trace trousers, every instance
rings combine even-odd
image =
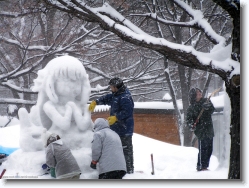
[[[213,138],[204,138],[206,139],[204,139],[199,140],[198,138],[198,147],[199,151],[198,155],[197,168],[198,171],[204,169],[208,168],[209,166],[209,164],[213,149]]]
[[[99,179],[122,179],[123,177],[126,173],[125,171],[121,170],[116,170],[118,171],[114,171],[103,173],[99,175]]]
[[[124,155],[126,163],[127,171],[128,174],[134,173],[134,166],[133,151],[132,136],[123,136],[121,137],[120,137],[122,144]]]

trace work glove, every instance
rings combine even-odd
[[[42,166],[42,170],[43,168],[44,170],[49,168],[50,167],[46,164],[43,164]]]
[[[207,102],[203,103],[202,107],[204,110],[208,110],[212,105],[212,103],[210,102]]]
[[[97,162],[93,160],[92,161],[90,165],[90,166],[92,169],[96,169],[96,166]]]
[[[118,119],[117,120],[116,116],[111,116],[107,118],[109,125],[113,125]]]
[[[93,100],[90,104],[89,107],[89,111],[92,112],[93,112],[97,104],[96,101]]]
[[[190,131],[194,132],[196,129],[196,125],[195,127],[194,125],[190,127]]]

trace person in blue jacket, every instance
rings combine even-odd
[[[132,136],[134,129],[134,120],[133,116],[134,104],[131,93],[124,84],[122,79],[115,77],[110,80],[109,83],[112,93],[104,95],[96,100],[93,100],[89,106],[89,111],[93,111],[96,105],[107,105],[111,106],[110,113],[108,120],[111,130],[115,131],[120,137],[122,143],[124,155],[125,156],[127,172],[129,174],[134,173],[133,154]]]

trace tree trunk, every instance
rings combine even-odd
[[[206,96],[210,82],[212,78],[212,74],[210,72],[208,76],[208,77],[204,86],[203,91],[203,97]],[[216,87],[215,89],[217,89]],[[207,95],[207,97],[208,97],[208,96]]]
[[[230,165],[229,170],[228,179],[240,179],[240,146],[241,148],[240,139],[240,88],[238,85],[237,87],[233,85],[233,80],[231,84],[227,83],[226,84],[227,89],[226,90],[230,98],[231,104],[231,125],[230,132],[231,140],[230,159]]]
[[[29,74],[28,75],[24,75],[23,78],[24,82],[24,86],[22,87],[26,88],[29,88],[30,87],[30,83]],[[23,95],[23,99],[26,100],[31,100],[31,94],[27,93],[24,92]],[[30,112],[30,110],[31,106],[29,105],[25,105],[26,110],[29,112]]]
[[[227,80],[223,78],[225,81],[226,86],[226,90],[229,96],[231,103],[231,125],[230,132],[231,138],[230,161],[229,171],[228,175],[228,179],[240,179],[240,123],[240,75],[234,75],[231,80]],[[236,0],[231,1],[215,0],[212,1],[216,3],[229,13],[233,20],[233,26],[234,26],[232,35],[233,41],[232,52],[231,56],[233,60],[240,62],[240,1],[234,1]]]
[[[167,81],[169,86],[170,91],[172,98],[173,104],[177,118],[177,124],[178,124],[177,126],[179,138],[179,143],[182,145],[180,137],[180,126],[182,126],[181,115],[180,111],[177,105],[175,91],[173,87],[169,73],[168,59],[165,57],[164,57],[165,75]]]
[[[189,85],[188,80],[186,76],[185,66],[178,64],[178,71],[180,80],[181,90],[181,94],[183,109],[182,114],[184,114],[184,119],[185,119],[187,111],[187,109],[189,105],[188,95],[189,89]],[[183,145],[189,147],[191,147],[192,133],[189,128],[190,127],[186,126],[185,121],[182,121],[182,125],[184,136],[184,141]],[[183,37],[183,32],[182,28],[176,27],[175,29],[176,43],[180,44],[183,42],[182,35]],[[184,12],[181,17],[180,20],[181,22],[185,22],[187,18],[187,16],[186,12]],[[175,17],[177,17],[176,14]]]
[[[185,71],[185,67],[179,64],[178,66],[178,70],[180,79],[181,89],[182,97],[183,111],[184,117],[186,117],[187,111],[187,109],[189,105],[188,95],[189,89],[187,82],[186,74]],[[192,136],[192,132],[191,132],[189,127],[184,123],[183,122],[184,140],[184,146],[190,147],[191,145]]]

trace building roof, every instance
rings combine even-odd
[[[154,101],[150,102],[134,102],[134,109],[146,109],[163,110],[174,110],[173,102],[167,102]],[[224,95],[219,95],[221,96],[212,97],[211,100],[214,105],[215,108],[218,109],[223,109],[224,105]],[[95,112],[100,112],[109,111],[110,107],[111,106],[105,105],[97,105],[94,111]],[[182,100],[178,100],[177,102],[178,106],[179,109],[182,110]]]

